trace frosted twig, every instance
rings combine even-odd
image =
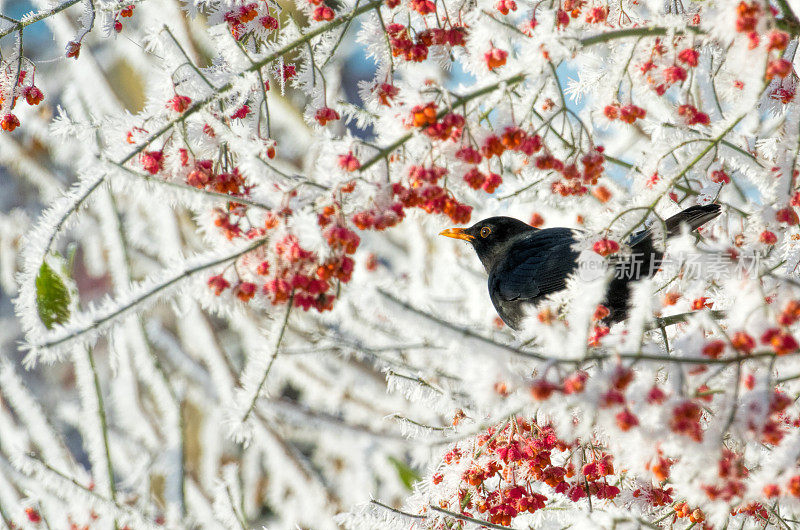
[[[84,0],[67,0],[62,3],[48,10],[41,11],[25,18],[4,29],[0,30],[0,38],[4,37],[12,32],[23,29],[32,24],[52,16]]]
[[[194,275],[199,272],[236,259],[266,244],[270,238],[262,238],[241,250],[229,255],[189,268],[144,292],[135,296],[131,301],[109,311],[96,319],[88,326],[67,333],[63,336],[32,345],[33,349],[47,349],[56,346],[60,346],[79,338],[88,333],[98,329],[111,322],[119,316],[177,283]]]
[[[292,309],[294,297],[290,295],[284,315],[283,321],[276,340],[271,358],[267,366],[255,391],[247,410],[241,420],[242,424],[246,422],[253,411],[262,389],[267,379],[273,365],[280,351],[281,344],[285,333],[290,313]]]

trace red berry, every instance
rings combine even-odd
[[[493,70],[502,66],[506,64],[508,52],[497,48],[493,48],[484,54],[485,59],[489,70]]]
[[[11,132],[16,128],[20,126],[20,121],[15,115],[11,113],[7,113],[0,121],[0,126],[3,130]]]
[[[760,242],[769,245],[773,245],[777,243],[777,237],[772,231],[766,230],[760,234],[759,239]]]
[[[620,248],[618,242],[608,239],[604,238],[594,243],[593,248],[594,251],[604,257],[614,253],[618,252]]]

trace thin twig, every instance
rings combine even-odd
[[[483,527],[501,530],[508,530],[507,526],[498,525],[493,523],[453,512],[434,505],[428,505],[430,510],[441,513],[459,520],[472,523]]]
[[[96,396],[102,437],[109,484],[108,485],[111,502],[116,503],[117,499],[117,495],[116,484],[114,476],[114,469],[111,456],[108,432],[108,423],[100,384],[92,348],[86,348],[86,353],[92,373],[94,389]],[[117,521],[114,519],[114,528],[117,529]]]
[[[536,353],[519,349],[519,348],[506,344],[500,343],[482,335],[468,328],[459,326],[443,319],[416,308],[405,302],[388,292],[382,289],[377,289],[379,294],[405,309],[424,317],[436,323],[459,333],[465,336],[475,339],[518,355],[539,360],[551,360],[546,357]]]
[[[697,34],[704,34],[702,30],[693,26],[688,25],[681,29],[658,27],[658,26],[630,28],[602,33],[580,39],[579,42],[582,46],[586,47],[618,39],[637,36],[636,37],[662,36],[666,35],[670,32],[677,34],[684,34],[686,31]]]
[[[287,306],[284,317],[274,348],[273,353],[250,403],[248,409],[241,420],[242,423],[246,422],[253,411],[257,402],[259,396],[265,384],[272,367],[279,353],[281,344],[286,330],[289,318],[293,305],[294,294],[292,294],[287,302]]]
[[[49,10],[39,12],[18,22],[0,31],[0,39],[15,31],[24,29],[26,27],[34,23],[54,15],[84,0],[68,0]]]
[[[413,514],[394,508],[374,499],[370,499],[370,503],[380,507],[396,514],[411,518],[424,520],[428,517],[421,515]]]

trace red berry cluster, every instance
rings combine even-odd
[[[767,44],[767,51],[771,52],[774,51],[783,51],[787,46],[789,42],[790,38],[788,33],[778,30],[772,30],[767,36],[768,43]]]
[[[781,57],[781,53],[789,43],[789,34],[779,30],[772,30],[766,35],[767,43],[767,51],[772,58],[768,62],[765,74],[766,80],[771,80],[776,77],[783,78],[789,75],[793,70],[791,60]],[[749,41],[749,48],[754,49],[759,46],[762,37],[756,30],[761,13],[761,7],[759,3],[755,2],[750,3],[742,1],[737,5],[737,15],[735,26],[737,32],[745,34]],[[795,91],[785,91],[781,95],[785,103],[792,99]]]
[[[661,39],[657,38],[650,52],[648,59],[640,65],[639,69],[648,84],[657,95],[663,96],[670,86],[685,81],[688,77],[687,68],[694,68],[698,66],[700,55],[699,51],[693,48],[678,49],[682,40],[677,39],[672,42],[672,54],[668,54],[668,49]]]
[[[243,119],[249,115],[251,111],[250,107],[245,104],[240,107],[231,115],[231,119]]]
[[[723,169],[712,171],[710,176],[710,180],[715,183],[727,184],[731,181],[730,177]]]
[[[593,251],[600,255],[604,257],[618,252],[620,248],[620,244],[615,241],[607,238],[604,238],[597,241],[593,244]]]
[[[711,309],[713,306],[713,301],[709,301],[707,297],[700,297],[693,300],[691,306],[693,310],[697,311],[705,309]]]
[[[723,340],[718,340],[709,341],[702,349],[701,352],[703,355],[713,359],[719,358],[724,352],[726,344]]]
[[[586,0],[564,0],[561,4],[561,8],[556,11],[556,25],[561,28],[568,26],[571,19],[577,19],[581,16],[583,9],[587,4]],[[592,6],[586,12],[585,21],[590,24],[600,24],[606,22],[609,10],[607,6]]]
[[[788,331],[777,328],[770,328],[763,333],[760,339],[761,343],[770,346],[776,355],[787,355],[796,352],[800,346],[794,337]]]
[[[748,354],[756,347],[755,339],[747,333],[743,331],[736,331],[731,338],[731,343],[734,348],[741,353]]]
[[[605,106],[603,113],[611,121],[618,119],[625,123],[630,124],[634,123],[638,119],[644,119],[646,116],[646,111],[642,108],[632,104],[628,104],[621,106],[617,103]]]
[[[580,158],[581,168],[575,163],[567,163],[556,158],[550,153],[539,155],[535,160],[536,167],[541,170],[553,170],[561,174],[562,180],[557,180],[551,184],[551,191],[561,196],[584,195],[588,190],[588,185],[595,185],[604,171],[604,159],[602,155],[603,147],[597,146],[594,150],[587,153]],[[598,192],[605,201],[610,194],[606,189],[605,192]]]
[[[604,6],[594,7],[588,10],[587,14],[585,19],[587,23],[593,24],[597,24],[605,22],[608,16],[608,8]]]
[[[144,170],[153,175],[158,173],[163,169],[164,161],[164,153],[160,150],[156,151],[144,151],[140,156],[140,162]]]
[[[135,5],[128,5],[123,8],[115,15],[114,24],[113,23],[114,29],[119,34],[122,30],[122,24],[119,18],[128,18],[133,16],[133,12],[135,8]]]
[[[778,445],[782,440],[786,433],[784,426],[785,423],[791,423],[794,427],[798,426],[791,419],[787,417],[784,410],[794,402],[784,393],[774,388],[769,401],[769,408],[765,418],[764,411],[754,406],[752,412],[758,416],[757,420],[748,422],[748,429],[759,437],[762,443],[766,445]]]
[[[530,156],[540,151],[543,146],[542,140],[539,135],[530,135],[525,131],[518,127],[507,127],[500,137],[493,135],[488,137],[481,148],[480,154],[487,159],[497,156],[501,156],[505,150],[518,151]]]
[[[66,55],[67,58],[73,58],[77,60],[79,56],[81,48],[81,42],[75,41],[69,41],[65,47]]]
[[[393,85],[389,83],[380,83],[376,85],[375,90],[380,104],[384,106],[391,106],[391,103],[399,93],[399,89]]]
[[[403,58],[408,61],[419,62],[426,60],[431,46],[464,46],[466,42],[466,30],[464,26],[453,26],[448,29],[440,28],[430,28],[417,33],[412,40],[411,28],[398,23],[391,23],[386,28],[393,56]],[[433,5],[429,0],[412,0],[412,4],[424,7],[427,3]]]
[[[759,39],[758,35],[754,33],[761,13],[761,5],[757,2],[748,3],[742,0],[737,7],[737,17],[735,23],[736,32],[748,34],[751,42],[756,41],[753,47],[757,46]]]
[[[32,106],[37,105],[44,99],[44,94],[33,82],[33,76],[30,84],[26,86],[22,86],[27,75],[27,71],[23,70],[19,74],[18,79],[18,83],[14,90],[20,90],[27,103]],[[21,125],[19,118],[11,112],[15,108],[17,97],[16,95],[11,99],[11,104],[7,112],[0,119],[0,128],[5,131],[10,132],[14,130]],[[2,109],[4,101],[3,97],[0,97],[0,109]]]
[[[361,166],[360,162],[351,151],[346,154],[340,155],[338,157],[338,163],[339,167],[345,171],[350,172],[357,171]]]
[[[783,223],[790,225],[797,225],[800,221],[797,214],[792,207],[786,207],[785,208],[779,209],[776,213],[776,221]]]
[[[246,179],[237,166],[227,172],[222,172],[218,173],[213,171],[213,162],[210,160],[201,160],[195,162],[194,167],[189,173],[186,179],[187,184],[197,188],[201,188],[236,197],[248,195],[253,186],[246,183]]]
[[[599,347],[601,344],[601,339],[610,333],[610,328],[607,326],[598,324],[593,326],[590,334],[587,340],[588,345],[592,347]],[[633,424],[633,425],[638,424],[638,421]],[[628,430],[627,428],[622,430]]]
[[[489,70],[493,70],[502,66],[506,64],[507,60],[508,52],[504,50],[494,47],[487,51],[484,56],[487,66]]]
[[[249,195],[253,186],[247,183],[247,179],[240,171],[238,167],[234,167],[228,171],[218,172],[214,170],[214,163],[210,160],[197,160],[190,164],[188,151],[184,149],[179,149],[181,165],[188,171],[185,178],[185,182],[193,187],[207,190],[226,195],[230,195],[232,199]],[[228,239],[244,236],[251,238],[265,234],[264,229],[254,229],[242,230],[241,223],[246,217],[247,207],[233,200],[228,202],[225,209],[217,208],[217,215],[213,223],[221,229]],[[138,157],[143,169],[152,175],[159,173],[164,169],[165,156],[163,151],[145,151]]]
[[[498,0],[494,6],[498,11],[504,15],[508,15],[510,11],[517,11],[517,3],[513,0]]]
[[[264,278],[260,291],[268,297],[273,305],[279,305],[293,299],[293,305],[306,311],[313,308],[320,312],[332,309],[335,298],[334,290],[336,281],[345,283],[350,281],[354,267],[354,260],[348,255],[355,252],[361,239],[353,232],[345,227],[335,223],[328,218],[326,222],[328,227],[323,234],[331,249],[331,256],[323,261],[314,253],[303,248],[294,234],[288,234],[274,244],[274,263],[264,260],[256,267],[256,273]],[[234,294],[242,301],[250,301],[259,290],[254,282],[240,281],[233,288]],[[231,285],[221,274],[208,279],[208,284],[218,296]],[[275,218],[268,218],[267,227],[276,227]]]
[[[673,509],[674,511],[673,522],[678,521],[676,520],[686,518],[693,526],[699,523],[703,525],[702,529],[710,528],[704,523],[705,519],[705,514],[699,508],[693,509],[685,502],[682,502],[675,505]]]
[[[755,502],[749,504],[737,511],[731,513],[746,513],[754,517],[759,517],[763,520],[769,520],[769,516],[761,511],[766,511],[760,503]],[[791,477],[785,486],[785,493],[794,497],[800,499],[800,475],[796,475]],[[773,499],[780,496],[782,493],[781,487],[777,484],[767,484],[763,489],[764,496],[768,499]]]
[[[611,374],[608,388],[599,395],[599,408],[610,409],[618,408],[618,412],[615,417],[618,428],[623,431],[627,431],[639,424],[639,419],[630,411],[625,391],[633,380],[635,376],[634,370],[618,364]],[[535,379],[530,386],[530,391],[533,398],[538,401],[548,400],[554,393],[573,394],[582,393],[585,389],[589,375],[584,371],[580,370],[566,377],[559,383],[555,383],[543,378]],[[675,407],[670,425],[673,432],[702,438],[699,421],[700,408],[692,402],[688,401]],[[647,394],[647,402],[652,405],[658,405],[664,402],[667,396],[659,387],[654,385]],[[550,322],[551,316],[544,312],[539,315],[539,320],[546,324]],[[597,325],[595,327],[601,335],[607,333],[608,327]]]
[[[751,502],[731,511],[731,515],[737,515],[742,514],[751,517],[761,523],[767,522],[768,524],[772,523],[777,526],[779,521],[770,518],[770,512],[766,509],[762,503],[756,502]],[[777,485],[772,484],[765,486],[764,493],[767,498],[771,498],[771,496],[778,496],[780,491]]]
[[[759,236],[759,241],[767,245],[773,245],[777,243],[777,237],[774,232],[768,230],[764,230]]]
[[[439,120],[427,125],[424,130],[425,134],[432,138],[444,141],[449,140],[458,141],[461,137],[465,121],[462,115],[454,113],[448,113]]]
[[[424,16],[433,13],[435,13],[436,9],[435,3],[430,0],[410,0],[409,5],[411,9],[415,11]]]
[[[392,183],[392,191],[399,203],[404,208],[418,207],[429,213],[445,214],[455,223],[465,223],[470,221],[472,207],[461,203],[451,196],[447,190],[438,185],[439,180],[447,173],[447,169],[436,166],[428,168],[420,166],[412,166],[409,171],[408,179],[409,187],[406,187],[399,183]]]
[[[682,82],[686,80],[688,75],[686,70],[682,67],[678,65],[672,65],[664,68],[662,72],[664,80],[668,85]]]
[[[568,443],[558,438],[551,426],[516,418],[500,429],[490,428],[477,438],[472,457],[458,446],[445,455],[441,472],[433,475],[433,483],[440,483],[447,467],[458,464],[467,468],[461,474],[461,483],[456,493],[457,499],[445,503],[445,507],[470,517],[478,517],[480,513],[489,523],[510,526],[515,517],[524,513],[533,513],[545,507],[548,497],[544,492],[550,491],[566,495],[575,502],[590,495],[598,499],[613,499],[621,492],[618,487],[609,483],[609,478],[615,474],[612,456],[596,449],[591,451],[591,460],[582,467],[580,473],[576,473],[576,466],[565,453],[578,446],[577,442]],[[562,466],[553,464],[554,457],[564,455]]]
[[[274,272],[271,278],[266,281],[263,287],[263,292],[271,298],[272,303],[276,305],[286,302],[294,295],[295,304],[307,311],[313,304],[319,312],[332,307],[333,297],[326,296],[326,292],[331,287],[330,283],[316,274],[316,270],[319,266],[315,254],[301,247],[296,236],[289,234],[276,243],[274,249],[276,258]],[[269,272],[268,266],[261,269]]]
[[[228,172],[214,172],[212,160],[201,160],[195,162],[193,167],[186,177],[186,183],[194,187],[216,192],[234,197],[243,197],[249,195],[253,185],[247,184],[246,178],[236,166]],[[239,203],[233,201],[228,203],[227,209],[218,208],[214,224],[221,229],[228,239],[241,236],[243,233],[250,238],[263,235],[264,231],[251,229],[245,232],[241,228],[241,222],[245,219],[246,207]],[[188,159],[183,165],[188,167]]]
[[[749,470],[745,467],[742,455],[736,453],[727,448],[723,448],[721,457],[718,463],[718,476],[721,480],[720,484],[708,485],[703,486],[703,489],[710,500],[718,500],[730,501],[736,497],[742,497],[746,490],[744,480],[749,474]]]
[[[240,6],[224,14],[224,19],[228,24],[230,30],[235,39],[238,40],[243,37],[246,31],[245,25],[251,21],[258,17],[258,3],[251,3]]]
[[[465,121],[462,115],[455,113],[446,113],[440,120],[438,117],[437,106],[435,102],[430,102],[423,105],[418,105],[412,108],[410,118],[408,125],[414,127],[423,128],[425,134],[434,139],[438,139],[443,141],[450,140],[456,141],[460,139]]]
[[[360,244],[360,237],[353,231],[341,225],[335,224],[326,229],[323,234],[330,248],[336,251],[341,251],[347,254],[354,254]],[[342,271],[343,276],[338,278],[343,281],[349,281],[352,269]]]
[[[23,89],[23,94],[25,98],[27,103],[32,106],[37,105],[44,99],[44,95],[39,88],[33,85],[29,85]]]
[[[678,115],[684,117],[687,125],[694,125],[698,124],[703,125],[707,125],[711,122],[708,114],[700,111],[692,105],[686,104],[678,106]]]
[[[182,113],[186,111],[190,106],[192,101],[189,97],[176,94],[174,97],[167,101],[166,107],[178,113]]]
[[[0,127],[5,131],[11,132],[21,125],[20,121],[15,114],[11,113],[6,113],[0,121]]]
[[[352,220],[356,227],[362,230],[370,229],[383,230],[396,225],[404,219],[405,215],[402,204],[398,202],[394,202],[384,211],[375,209],[359,212],[353,215]]]
[[[340,116],[338,112],[332,108],[326,107],[322,107],[316,111],[315,115],[315,119],[321,126],[325,126],[328,122],[333,121],[339,120]]]
[[[437,106],[434,102],[430,102],[424,105],[418,105],[412,108],[411,113],[411,125],[414,127],[426,127],[435,123],[437,119]]]
[[[463,176],[463,180],[473,189],[482,189],[489,194],[493,193],[502,182],[502,177],[495,173],[490,172],[488,175],[483,173],[476,168],[472,168]]]
[[[259,20],[263,28],[269,31],[271,30],[275,30],[279,28],[279,23],[278,19],[270,15],[266,15]]]
[[[692,48],[686,48],[678,53],[677,58],[680,62],[686,63],[689,67],[697,67],[699,63],[699,52]]]
[[[781,313],[778,316],[778,323],[782,326],[790,326],[800,320],[800,300],[790,300],[785,306]]]
[[[673,408],[672,415],[670,421],[670,428],[673,432],[684,435],[700,443],[703,438],[703,432],[701,422],[703,412],[700,406],[696,403],[692,401],[684,401]]]
[[[42,520],[40,513],[34,507],[28,507],[24,509],[29,521],[35,524],[40,523]]]
[[[672,495],[673,491],[673,488],[667,486],[666,488],[655,486],[651,484],[646,484],[632,491],[633,498],[642,499],[655,508],[671,504],[673,501]]]
[[[609,388],[600,395],[599,403],[600,408],[611,409],[619,407],[619,411],[615,417],[618,428],[622,431],[627,431],[639,424],[639,419],[628,408],[624,391],[633,380],[634,374],[633,370],[618,365],[612,374]],[[550,398],[554,392],[561,392],[565,394],[578,394],[584,391],[589,374],[580,370],[565,378],[559,385],[543,378],[537,379],[530,386],[531,394],[536,401],[543,401]],[[655,404],[662,402],[666,396],[658,387],[653,387],[648,396],[648,403]],[[598,342],[600,338],[608,333],[608,326],[595,325],[594,334],[590,341]],[[540,320],[545,323],[549,323],[549,316],[540,314]]]
[[[647,463],[645,467],[651,472],[656,480],[661,483],[665,481],[669,478],[671,467],[675,464],[675,460],[663,456],[663,453],[660,448],[657,451],[658,455],[652,460]]]
[[[460,148],[455,157],[469,164],[478,164],[484,159],[488,160],[495,156],[499,157],[507,150],[521,152],[529,156],[542,149],[542,139],[537,135],[530,135],[522,129],[514,126],[506,128],[501,136],[492,135],[485,139],[480,150],[468,145]],[[493,193],[502,183],[502,177],[490,171],[486,174],[473,167],[463,176],[463,180],[474,189],[482,189],[488,193]]]
[[[335,12],[330,7],[326,5],[320,0],[311,0],[311,4],[318,6],[313,9],[312,17],[314,21],[332,21],[335,17]]]

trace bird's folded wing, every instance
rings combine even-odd
[[[578,253],[571,248],[576,239],[571,229],[547,229],[535,233],[512,246],[506,260],[493,271],[490,277],[490,288],[491,294],[501,300],[509,301],[531,299],[565,289],[567,276],[574,271],[577,266]]]

